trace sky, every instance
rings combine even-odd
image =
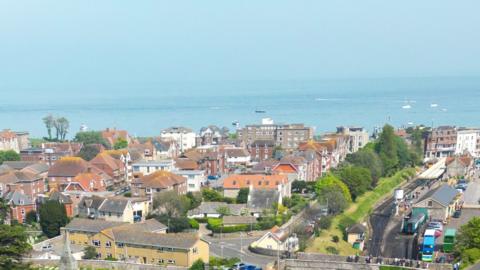
[[[24,90],[26,94],[40,91],[57,92],[74,91],[90,85],[94,91],[114,86],[130,89],[138,84],[155,84],[161,82],[196,81],[277,80],[291,80],[335,78],[478,76],[480,71],[480,1],[408,0],[404,1],[340,0],[336,1],[308,0],[283,1],[279,0],[248,1],[202,0],[178,0],[172,1],[152,0],[138,1],[104,0],[100,1],[0,0],[0,92]]]

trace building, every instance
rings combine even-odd
[[[187,179],[179,175],[174,174],[170,172],[164,171],[157,171],[157,172],[137,178],[132,181],[132,194],[136,196],[146,196],[150,198],[153,198],[155,194],[164,191],[174,191],[180,194],[187,194]]]
[[[27,172],[19,171],[11,171],[0,176],[0,193],[4,193],[10,191],[17,191],[28,197],[32,201],[36,201],[39,195],[43,195],[46,190],[45,182],[45,178],[40,175]]]
[[[113,185],[113,181],[112,183],[108,183],[104,177],[103,177],[99,174],[92,172],[85,172],[79,174],[75,176],[71,182],[76,183],[82,188],[80,189],[86,192],[99,192],[106,191],[107,187]]]
[[[446,157],[454,155],[456,150],[457,142],[457,128],[452,126],[439,126],[441,127],[434,128],[428,136],[426,144],[426,152],[425,157],[429,158],[442,157]]]
[[[251,186],[255,189],[262,189],[279,190],[281,197],[291,197],[291,183],[287,175],[276,175],[254,174],[233,174],[223,179],[224,196],[227,197],[236,198],[240,189],[243,188],[250,188]]]
[[[448,178],[462,177],[466,177],[468,178],[474,174],[474,161],[472,157],[467,153],[467,154],[460,156],[448,157],[445,162],[446,168],[446,174]]]
[[[224,159],[223,163],[226,170],[230,170],[231,171],[236,168],[240,166],[246,166],[250,164],[251,160],[251,158],[250,154],[246,149],[238,147],[234,147],[230,148],[230,147],[223,150],[224,155]]]
[[[115,197],[108,197],[92,196],[90,197],[84,196],[78,205],[78,213],[79,217],[93,219],[99,219],[109,221],[132,223],[140,222],[144,221],[149,212],[149,199],[140,197],[135,198]]]
[[[459,129],[457,132],[457,136],[455,150],[455,155],[459,155],[467,153],[471,155],[476,158],[480,157],[480,129]]]
[[[55,191],[49,194],[48,200],[51,200],[56,201],[64,205],[65,210],[67,215],[67,217],[71,218],[75,216],[75,213],[72,199],[69,196],[57,191]]]
[[[96,167],[105,173],[109,176],[114,179],[115,184],[118,185],[125,181],[125,175],[126,173],[125,168],[125,164],[120,160],[113,157],[107,153],[99,153],[96,157],[89,162],[92,165]]]
[[[196,208],[188,211],[187,216],[190,218],[218,218],[222,216],[217,209],[224,208],[229,208],[229,215],[235,216],[239,216],[243,214],[247,213],[246,204],[228,204],[224,202],[203,202]]]
[[[101,131],[101,134],[104,139],[113,147],[118,140],[125,140],[129,144],[133,142],[128,133],[126,130],[118,130],[115,128],[106,128],[105,130]]]
[[[253,142],[253,143],[249,145],[248,150],[253,161],[260,161],[267,160],[273,158],[275,146],[275,142],[272,140],[257,140]]]
[[[79,219],[73,219],[65,228],[69,234],[71,243],[83,246],[93,246],[97,250],[98,258],[104,259],[109,258],[114,258],[123,261],[147,264],[155,264],[169,266],[189,267],[196,261],[200,259],[204,261],[209,261],[209,244],[196,235],[192,234],[168,234],[164,233],[165,225],[153,220],[149,220],[141,223],[129,224],[97,220]]]
[[[17,221],[21,224],[26,222],[27,213],[31,212],[36,210],[36,206],[35,202],[28,197],[28,196],[17,190],[9,192],[5,194],[4,199],[6,203],[9,207],[10,211],[8,219]]]
[[[342,127],[337,127],[337,134],[340,134],[349,136],[349,140],[348,151],[350,153],[354,153],[356,152],[363,147],[369,142],[369,135],[367,131],[362,127],[354,127],[340,126]]]
[[[4,129],[3,131],[0,131],[0,151],[6,151],[10,150],[14,151],[18,153],[20,152],[20,144],[19,139],[16,133],[8,129]]]
[[[30,147],[29,132],[23,131],[19,131],[21,132],[15,132],[15,134],[16,134],[19,146],[19,150],[21,151]]]
[[[284,149],[293,149],[297,148],[299,143],[305,141],[312,139],[314,132],[312,128],[303,126],[305,124],[277,124],[267,123],[269,124],[253,125],[248,125],[241,129],[237,130],[238,139],[246,145],[250,145],[258,140],[269,140],[274,141],[276,146],[279,146]]]
[[[183,127],[173,127],[162,130],[160,136],[162,140],[169,141],[174,141],[178,146],[179,151],[183,153],[183,152],[196,146],[196,134],[191,129]]]
[[[154,146],[154,151],[156,152],[154,155],[156,160],[157,159],[172,159],[176,158],[179,154],[179,150],[176,143],[172,141],[166,141],[159,139],[154,139],[152,143]]]
[[[201,128],[199,134],[198,141],[197,145],[217,145],[223,143],[228,137],[229,133],[229,129],[225,127],[221,128],[218,127],[214,125],[209,125],[211,126],[203,127]]]
[[[354,225],[346,229],[347,237],[347,242],[357,249],[363,251],[364,245],[367,229],[364,225],[360,224],[354,224]]]
[[[174,170],[174,161],[171,159],[165,159],[161,160],[138,160],[132,163],[132,170],[134,175],[147,175],[153,173],[157,171],[170,171]]]
[[[283,203],[280,188],[276,189],[255,189],[251,185],[248,196],[247,207],[250,214],[256,217],[262,216],[266,210],[270,210],[274,209]]]
[[[65,142],[66,143],[54,142],[50,143],[42,143],[41,147],[27,148],[20,150],[21,161],[30,161],[34,162],[43,161],[51,166],[57,161],[64,157],[73,156],[77,156],[83,146],[81,143]]]
[[[422,213],[426,215],[430,220],[437,220],[444,221],[453,215],[454,211],[459,208],[459,192],[451,186],[444,184],[438,188],[430,191],[423,197],[423,199],[413,205],[412,210],[414,215],[418,213]]]
[[[299,242],[298,238],[294,235],[289,236],[289,232],[287,230],[279,228],[280,227],[276,226],[269,231],[260,238],[251,244],[250,247],[251,250],[257,253],[265,254],[273,256],[278,254],[285,255],[298,251],[299,247]]]
[[[201,189],[207,182],[207,178],[206,174],[204,170],[177,170],[172,172],[175,173],[173,174],[179,175],[187,179],[187,192],[197,192],[201,191]]]

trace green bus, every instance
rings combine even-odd
[[[454,229],[448,228],[450,229],[447,229],[444,235],[443,251],[446,253],[448,253],[452,252],[454,247],[456,236],[456,230]]]

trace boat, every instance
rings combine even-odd
[[[239,126],[239,121],[236,120],[232,122],[232,126]]]
[[[405,109],[411,109],[411,105],[407,104],[405,105],[403,105],[402,108]]]
[[[266,110],[261,110],[257,109],[256,108],[255,113],[266,113]]]
[[[439,104],[434,103],[430,104],[430,106],[431,108],[435,108],[439,106],[437,105]]]

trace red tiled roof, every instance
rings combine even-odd
[[[197,170],[199,166],[198,165],[196,161],[186,158],[179,158],[175,160],[175,167],[182,170]]]
[[[138,184],[143,187],[154,188],[158,188],[165,189],[176,185],[181,184],[186,182],[186,178],[166,171],[157,171],[153,173],[133,180],[133,184]]]
[[[251,185],[255,188],[276,189],[278,185],[288,183],[288,177],[285,175],[267,175],[261,174],[245,175],[233,174],[224,179],[223,187],[226,189],[235,189],[246,188]]]
[[[88,162],[79,157],[64,157],[59,160],[53,165],[49,168],[48,175],[50,177],[74,177],[81,173],[88,171],[89,166]]]

